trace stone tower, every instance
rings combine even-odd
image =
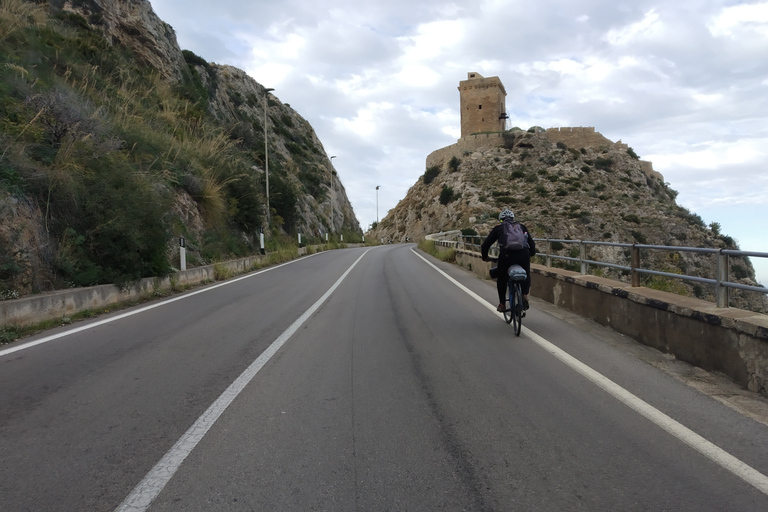
[[[492,77],[486,78],[475,72],[469,72],[467,80],[461,81],[458,88],[460,93],[461,131],[462,138],[477,132],[500,132],[505,130],[505,121],[507,117],[505,105],[506,90],[498,77]]]

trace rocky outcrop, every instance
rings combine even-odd
[[[705,226],[701,218],[676,204],[676,192],[663,182],[659,173],[652,172],[621,145],[607,144],[596,147],[571,147],[561,141],[554,142],[544,133],[529,133],[518,131],[487,139],[488,143],[464,150],[461,154],[447,148],[430,154],[427,171],[369,235],[373,238],[397,241],[420,238],[429,233],[460,229],[485,236],[498,221],[497,216],[502,208],[511,208],[536,238],[563,239],[716,248],[735,248],[734,240]],[[660,252],[643,256],[649,268],[670,272],[714,278],[715,258],[684,252]],[[628,251],[615,247],[595,246],[590,249],[591,259],[628,266]],[[731,264],[732,278],[755,286],[753,267],[747,258],[733,258]],[[714,298],[711,288],[675,280],[666,285],[672,291],[708,299]],[[732,292],[733,303],[760,312],[766,311],[766,298],[748,293]],[[602,276],[627,280],[619,271],[600,270]],[[557,253],[567,256],[575,247],[563,244]]]
[[[68,1],[63,5],[64,10],[79,14],[100,30],[110,42],[133,50],[140,60],[157,71],[167,80],[181,82],[188,74],[187,66],[176,38],[174,29],[158,17],[147,0],[82,0],[77,2]]]
[[[0,289],[0,300],[17,298],[21,290],[41,290],[46,288],[52,276],[48,270],[52,253],[42,213],[38,207],[29,201],[19,199],[7,193],[0,193],[0,280],[8,284]]]

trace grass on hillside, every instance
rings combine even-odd
[[[29,203],[39,214],[47,243],[41,258],[52,271],[23,292],[107,283],[124,283],[143,277],[167,275],[171,270],[167,249],[174,239],[183,235],[205,261],[229,259],[255,253],[253,238],[243,237],[263,224],[265,179],[251,169],[260,163],[260,156],[206,111],[207,94],[191,65],[182,84],[165,83],[154,70],[140,64],[129,50],[109,43],[79,15],[57,9],[54,5],[12,0],[2,0],[0,12],[0,203],[8,196]],[[295,219],[296,196],[294,185],[275,174],[270,180],[273,202],[273,228]],[[0,260],[0,290],[16,290],[31,286],[23,281],[31,260],[29,254],[5,252]],[[198,240],[174,211],[174,203],[179,194],[188,194],[203,214],[206,228]],[[0,239],[0,247],[13,245],[11,239]],[[186,52],[188,59],[195,61],[194,54]]]

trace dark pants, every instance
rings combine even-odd
[[[529,294],[531,283],[530,260],[530,254],[527,248],[522,250],[507,253],[505,252],[499,255],[498,262],[499,276],[497,279],[497,287],[500,303],[505,302],[508,282],[508,270],[511,266],[516,264],[521,266],[526,270],[527,276],[526,280],[522,282],[521,286],[523,295]]]

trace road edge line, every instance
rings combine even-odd
[[[617,399],[713,462],[745,481],[768,496],[768,477],[680,423],[561,349],[544,338],[527,328],[522,334],[574,370]],[[500,316],[493,305],[443,271],[412,248],[412,252],[450,281],[489,310]]]

